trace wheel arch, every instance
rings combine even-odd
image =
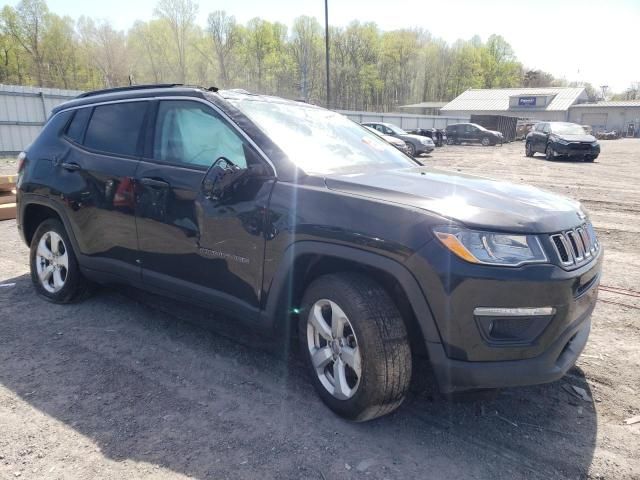
[[[23,195],[20,204],[20,223],[25,242],[30,245],[34,234],[39,225],[48,218],[53,218],[59,220],[63,225],[78,257],[80,252],[78,246],[73,230],[67,217],[59,206],[54,202],[47,198],[34,195]]]
[[[426,342],[441,342],[430,308],[417,282],[409,270],[400,263],[384,256],[355,248],[327,243],[311,241],[301,241],[290,246],[285,253],[278,269],[271,282],[263,311],[265,323],[271,323],[273,330],[294,332],[291,319],[296,312],[306,288],[315,279],[328,273],[353,272],[361,273],[377,281],[391,296],[399,309],[408,332],[411,343],[412,351],[421,354],[427,353]]]

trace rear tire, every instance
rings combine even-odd
[[[299,338],[301,350],[315,389],[325,404],[338,415],[353,421],[362,422],[390,413],[401,405],[409,388],[411,376],[412,358],[406,329],[400,313],[390,296],[380,285],[363,275],[351,273],[325,275],[315,280],[305,292],[299,317]]]
[[[59,220],[51,218],[41,223],[38,227],[31,241],[30,250],[30,258],[31,278],[37,293],[48,301],[64,304],[83,299],[90,293],[91,285],[81,274],[76,256],[71,243],[64,227]]]
[[[486,147],[491,145],[491,141],[489,137],[483,137],[481,141],[481,144]]]
[[[534,154],[532,146],[530,142],[527,142],[525,146],[525,153],[526,157],[533,157],[534,155]]]

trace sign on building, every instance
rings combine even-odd
[[[537,97],[533,96],[528,96],[526,97],[519,97],[518,100],[518,106],[529,107],[535,107],[537,104]]]

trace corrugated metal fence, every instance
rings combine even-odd
[[[338,110],[338,112],[359,123],[370,122],[385,122],[394,124],[404,129],[431,128],[439,128],[443,129],[450,124],[469,122],[469,117],[459,116],[446,116],[420,115],[400,113],[382,113]]]
[[[55,106],[79,95],[80,91],[6,85],[0,85],[0,155],[11,155],[16,154],[28,146],[36,137]],[[380,113],[356,111],[339,111],[358,123],[369,122],[390,122],[405,129],[426,128],[443,128],[452,123],[468,122],[470,118],[461,116],[451,117],[419,115],[400,113]]]
[[[55,106],[76,96],[82,92],[78,91],[6,85],[0,85],[0,155],[12,155],[21,151],[31,143],[36,137]]]

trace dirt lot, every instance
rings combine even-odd
[[[496,398],[454,403],[438,395],[428,381],[414,389],[403,408],[391,416],[365,424],[350,424],[335,417],[319,402],[294,355],[291,361],[230,321],[142,294],[104,289],[83,304],[56,307],[36,297],[30,284],[26,248],[18,239],[14,221],[0,222],[3,253],[0,259],[0,478],[110,478],[289,478],[332,479],[355,478],[640,479],[640,424],[626,425],[624,420],[640,413],[640,293],[640,267],[640,140],[603,141],[603,153],[596,163],[548,162],[541,157],[525,159],[521,143],[497,147],[452,146],[439,149],[424,162],[443,168],[541,186],[582,201],[590,212],[607,254],[600,300],[596,309],[592,334],[584,354],[565,379],[548,385],[502,391]],[[591,398],[587,402],[569,393],[571,386],[583,387]],[[0,164],[0,172],[13,167]]]

